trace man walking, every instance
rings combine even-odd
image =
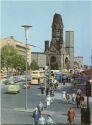
[[[38,109],[41,114],[41,110],[42,112],[44,108],[43,102],[42,104],[41,100],[38,106]]]
[[[37,125],[38,125],[38,121],[40,117],[40,112],[39,112],[37,107],[36,107],[34,112],[33,112],[34,124]]]

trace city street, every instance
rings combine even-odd
[[[2,10],[1,15],[1,28],[0,44],[1,60],[0,82],[1,104],[1,117],[0,121],[2,125],[31,125],[35,124],[36,125],[40,124],[49,125],[92,125],[92,61],[91,32],[90,28],[92,28],[91,18],[92,2],[87,0],[83,1],[45,1],[22,1],[2,0],[0,5]]]
[[[41,100],[44,104],[44,107],[46,106],[45,99],[45,95],[42,96],[40,93],[40,89],[38,88],[41,86],[33,86],[29,89],[28,90],[28,110],[26,111],[24,110],[25,102],[25,89],[23,89],[19,92],[21,93],[15,94],[6,94],[5,91],[4,86],[6,85],[2,85],[1,100],[2,100],[1,103],[1,114],[2,112],[1,120],[2,124],[33,124],[33,120],[32,115],[33,111],[35,108],[39,103]],[[54,121],[54,123],[59,123],[66,124],[67,122],[67,112],[70,106],[71,107],[75,107],[76,113],[76,117],[75,124],[80,124],[80,109],[77,109],[75,105],[69,104],[63,104],[61,100],[60,91],[60,89],[58,93],[58,89],[56,93],[55,91],[55,99],[52,103],[50,107],[47,109],[48,108],[44,108],[45,111],[44,110],[45,114],[45,118],[47,113],[51,114]]]

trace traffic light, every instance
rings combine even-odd
[[[89,96],[87,97],[91,96],[91,84],[88,80],[86,83],[86,96]]]

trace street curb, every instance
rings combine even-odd
[[[16,108],[13,110],[21,112],[28,112],[29,113],[34,111],[36,109],[30,109],[20,108]]]
[[[36,110],[34,109],[27,109],[27,110],[24,108],[15,108],[14,110],[16,111],[29,113],[32,113]],[[43,113],[41,114],[47,115],[49,114],[52,115],[56,112],[52,111],[45,110],[41,112]]]

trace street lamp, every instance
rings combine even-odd
[[[28,32],[29,28],[33,27],[29,25],[23,25],[20,27],[23,27],[25,32],[25,38],[26,44],[25,42],[26,46],[26,73],[25,78],[26,82],[26,86],[25,99],[25,110],[27,110],[27,74],[28,70],[27,65],[27,44],[28,36]]]

